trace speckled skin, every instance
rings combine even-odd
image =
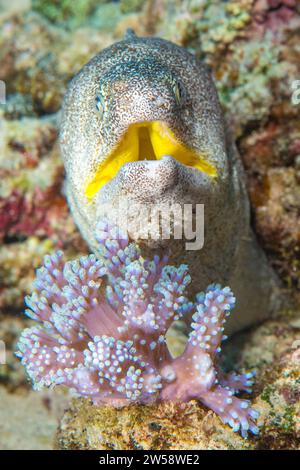
[[[66,194],[77,225],[93,251],[97,251],[94,233],[97,222],[104,216],[103,208],[109,201],[111,208],[109,216],[118,208],[118,201],[139,202],[149,205],[164,203],[200,203],[205,205],[205,244],[200,251],[186,251],[184,240],[143,241],[145,253],[153,248],[164,251],[168,247],[171,252],[171,261],[188,263],[193,280],[192,291],[197,293],[212,282],[228,283],[237,294],[237,313],[229,320],[228,333],[234,332],[266,317],[278,306],[278,295],[277,282],[254,238],[250,228],[248,199],[246,194],[239,157],[225,126],[216,91],[207,67],[184,49],[164,40],[156,38],[138,38],[130,32],[123,40],[100,52],[73,78],[64,101],[61,125],[61,149],[66,171]],[[156,161],[140,161],[124,164],[115,177],[99,190],[91,204],[86,198],[84,189],[100,164],[117,144],[129,124],[143,121],[164,121],[180,141],[197,151],[206,154],[206,159],[216,167],[218,176],[214,179],[197,169],[183,165],[170,156]],[[96,107],[96,96],[101,97],[102,113]],[[179,103],[174,90],[179,86],[181,97]],[[129,235],[136,241],[135,232]]]

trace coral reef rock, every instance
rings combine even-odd
[[[10,393],[1,384],[0,389],[1,411],[0,434],[0,450],[51,450],[53,447],[53,442],[58,422],[68,402],[68,397],[64,394],[51,391],[46,391],[38,396],[32,391],[20,391],[14,394]]]

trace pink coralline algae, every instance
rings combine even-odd
[[[91,398],[95,404],[109,404],[118,407],[134,402],[144,404],[155,401],[168,400],[176,402],[197,399],[217,413],[223,421],[246,437],[249,431],[257,435],[258,429],[255,423],[259,413],[252,408],[248,400],[238,398],[234,395],[242,390],[250,393],[254,372],[239,375],[234,372],[225,375],[217,365],[226,318],[236,302],[230,289],[216,284],[210,285],[205,292],[197,295],[194,303],[190,302],[184,294],[191,280],[186,264],[176,267],[166,265],[167,257],[159,258],[156,254],[152,260],[144,259],[138,246],[130,242],[124,234],[119,237],[115,228],[103,223],[97,228],[100,256],[91,255],[64,263],[62,251],[45,257],[44,266],[38,270],[33,293],[26,301],[28,308],[25,313],[40,324],[24,330],[19,341],[17,355],[21,358],[35,389],[64,385],[75,391],[80,395]],[[194,310],[193,320],[185,350],[181,356],[172,358],[166,342],[166,333],[172,323]]]
[[[57,185],[53,185],[55,186],[43,192],[40,188],[36,188],[32,194],[24,195],[20,190],[13,190],[11,194],[5,198],[0,198],[0,240],[6,237],[23,236],[30,236],[34,235],[51,237],[54,233],[54,226],[58,216],[66,218],[67,214],[67,207],[63,198],[60,194],[56,195],[57,189]]]
[[[299,22],[297,11],[297,4],[296,0],[257,0],[254,5],[253,10],[253,23],[257,26],[261,25],[260,31],[264,32],[269,29],[275,34],[279,33],[281,29],[289,26],[292,21]]]

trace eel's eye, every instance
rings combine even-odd
[[[177,105],[181,105],[183,103],[185,96],[185,92],[183,87],[181,83],[177,82],[176,81],[173,85],[173,90]]]
[[[104,111],[104,108],[102,99],[98,94],[96,97],[96,108],[98,112],[99,112],[101,116],[102,115]]]

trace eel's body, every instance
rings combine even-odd
[[[278,295],[277,281],[256,241],[250,228],[249,207],[241,164],[233,143],[226,131],[214,84],[206,67],[184,49],[164,40],[153,38],[138,38],[130,33],[124,40],[100,52],[72,80],[64,101],[61,128],[61,149],[66,171],[66,192],[76,223],[93,251],[98,251],[94,235],[97,223],[104,215],[112,217],[118,212],[120,201],[130,203],[139,202],[148,207],[158,204],[204,204],[205,222],[205,237],[203,249],[196,251],[186,249],[185,240],[143,241],[144,250],[164,251],[167,245],[171,252],[171,263],[188,263],[193,281],[193,292],[202,291],[212,282],[228,283],[237,296],[237,313],[232,316],[229,328],[230,333],[267,317],[277,306]],[[141,214],[133,214],[133,218],[147,228],[147,223]],[[140,237],[134,230],[130,234],[134,240]],[[118,214],[118,221],[122,223],[122,214]]]

